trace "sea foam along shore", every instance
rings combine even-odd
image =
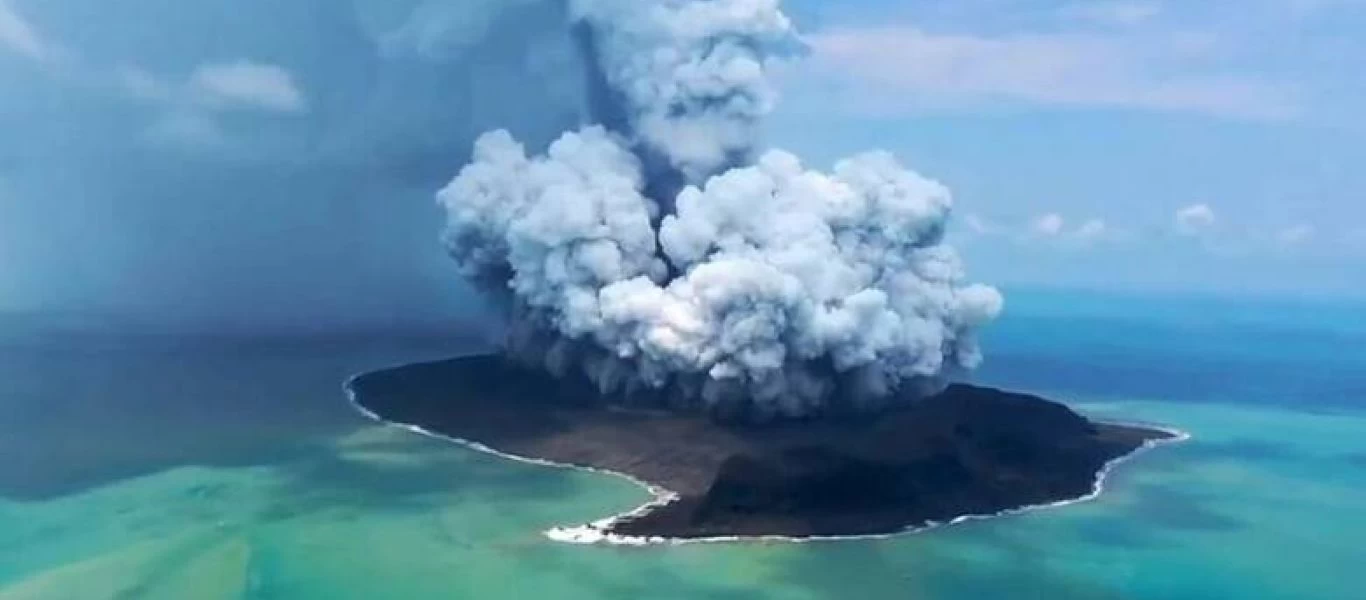
[[[592,467],[558,462],[506,453],[479,442],[437,433],[414,424],[389,421],[362,405],[357,398],[352,383],[364,373],[349,377],[342,387],[351,405],[364,416],[378,423],[407,430],[422,435],[461,445],[470,449],[521,463],[609,475],[627,480],[647,490],[652,496],[651,500],[631,510],[578,526],[551,528],[543,533],[547,538],[559,542],[578,544],[601,544],[631,546],[662,544],[715,543],[726,542],[803,542],[883,539],[901,535],[920,532],[973,520],[981,520],[1025,513],[1036,510],[1061,507],[1093,500],[1103,493],[1105,480],[1118,465],[1155,447],[1188,441],[1193,435],[1179,429],[1147,423],[1131,422],[1108,422],[1114,425],[1138,426],[1168,433],[1174,437],[1146,441],[1134,451],[1107,461],[1097,473],[1091,491],[1079,497],[1035,505],[1029,505],[988,514],[968,514],[943,522],[932,521],[924,525],[908,527],[898,531],[880,534],[817,536],[725,536],[690,538],[673,538],[658,536],[628,536],[611,533],[611,529],[618,523],[641,515],[678,499],[678,494],[625,473]]]

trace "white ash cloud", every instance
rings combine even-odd
[[[801,46],[789,19],[780,11],[777,0],[570,0],[571,14],[588,28],[602,78],[620,102],[625,124],[647,150],[661,155],[690,182],[698,182],[736,160],[747,158],[754,144],[760,119],[772,109],[776,95],[765,76],[765,62],[796,52]]]
[[[872,409],[981,362],[974,332],[1001,312],[1003,297],[992,287],[968,284],[954,249],[942,244],[953,201],[947,188],[904,168],[889,154],[875,151],[838,162],[830,173],[807,169],[790,153],[774,150],[757,153],[756,125],[773,103],[763,66],[776,53],[796,46],[795,36],[774,0],[583,0],[571,3],[572,14],[591,29],[592,50],[628,122],[592,125],[565,134],[540,155],[531,155],[504,130],[487,133],[477,141],[473,160],[438,196],[447,213],[446,245],[466,276],[489,287],[514,310],[513,350],[559,370],[579,365],[608,393],[667,389],[694,407],[761,418],[808,416],[841,408]],[[660,198],[651,160],[664,156],[688,184]]]

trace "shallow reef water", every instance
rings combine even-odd
[[[1297,380],[1266,371],[1241,341],[1249,324],[1226,324],[1224,351],[1218,335],[1202,336],[1203,359],[1235,377],[1226,396],[1186,382],[1191,362],[1168,362],[1186,348],[1179,340],[1135,339],[1100,349],[1082,334],[1029,336],[1055,326],[1047,315],[1011,317],[988,343],[997,351],[982,380],[1064,400],[1091,417],[1164,423],[1189,431],[1194,439],[1144,455],[1116,469],[1095,501],[944,527],[885,539],[810,543],[761,542],[624,547],[560,544],[543,536],[546,529],[626,510],[650,498],[646,491],[620,478],[516,463],[369,421],[353,411],[340,391],[341,380],[358,370],[443,356],[457,349],[438,339],[301,340],[225,347],[218,341],[169,348],[139,339],[73,347],[57,341],[0,344],[0,374],[8,383],[0,428],[0,600],[134,598],[719,598],[1212,598],[1357,598],[1366,485],[1361,432],[1366,431],[1366,397],[1356,394],[1361,364],[1297,353],[1304,372]],[[1057,360],[1054,379],[1039,368]],[[1111,382],[1103,394],[1093,377]],[[1342,341],[1340,328],[1325,354]]]

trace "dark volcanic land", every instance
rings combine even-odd
[[[967,515],[982,515],[1080,497],[1090,494],[1104,465],[1153,441],[1171,439],[1172,433],[1144,428],[1090,422],[1062,405],[1033,396],[959,384],[909,406],[872,417],[787,422],[760,426],[727,426],[700,415],[604,408],[587,380],[561,379],[515,366],[498,356],[476,356],[384,370],[355,377],[348,385],[357,404],[385,420],[484,445],[507,454],[623,473],[678,494],[673,502],[613,523],[604,533],[637,537],[704,538],[739,536],[841,536],[891,533]]]

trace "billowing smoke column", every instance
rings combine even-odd
[[[953,201],[945,187],[904,169],[887,153],[875,152],[843,160],[829,174],[805,169],[796,156],[780,151],[755,152],[758,121],[771,109],[774,95],[764,76],[765,62],[801,47],[775,0],[570,0],[598,92],[593,124],[564,135],[535,157],[503,130],[486,134],[476,142],[473,161],[438,196],[448,215],[445,243],[467,277],[483,285],[510,310],[509,352],[559,373],[582,368],[608,396],[660,399],[678,407],[707,410],[722,418],[755,420],[874,410],[934,388],[957,369],[974,367],[981,358],[972,332],[998,315],[1003,299],[992,287],[964,284],[960,260],[941,241]]]

